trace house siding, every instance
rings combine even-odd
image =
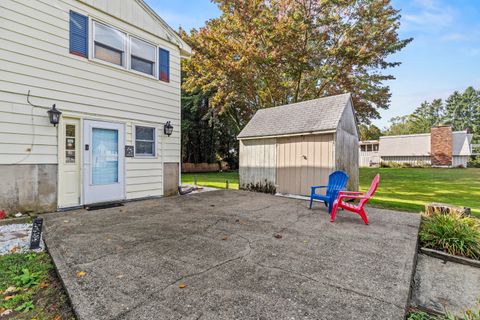
[[[180,48],[167,40],[171,31],[165,30],[133,0],[120,2],[106,1],[43,0],[29,1],[1,0],[0,5],[0,112],[0,164],[58,164],[58,147],[57,129],[50,124],[46,111],[55,103],[62,112],[62,116],[124,123],[126,130],[125,144],[132,145],[133,125],[139,124],[157,127],[157,158],[126,158],[126,199],[163,195],[163,162],[180,162]],[[165,48],[170,52],[170,82],[164,82],[123,69],[69,54],[69,14],[70,10],[92,17]],[[170,120],[175,129],[171,137],[163,135],[163,124]],[[26,99],[29,89],[31,102],[40,107],[31,108]],[[120,20],[111,15],[117,15],[126,19]]]

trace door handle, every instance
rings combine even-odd
[[[85,150],[88,151],[89,149],[89,144],[85,144]]]
[[[306,155],[302,155],[303,159],[307,160],[307,156]]]

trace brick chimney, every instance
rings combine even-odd
[[[440,125],[431,128],[431,162],[432,166],[452,166],[452,127],[448,125]]]

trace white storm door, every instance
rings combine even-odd
[[[125,199],[125,188],[124,184],[125,170],[124,152],[125,138],[125,129],[123,124],[97,121],[84,120],[84,136],[83,153],[84,177],[83,181],[84,189],[84,204],[89,204],[121,200]]]

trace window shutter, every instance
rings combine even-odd
[[[88,58],[88,17],[80,14],[70,10],[70,53],[87,58]]]
[[[159,79],[162,81],[169,82],[169,51],[161,48],[159,50]]]

